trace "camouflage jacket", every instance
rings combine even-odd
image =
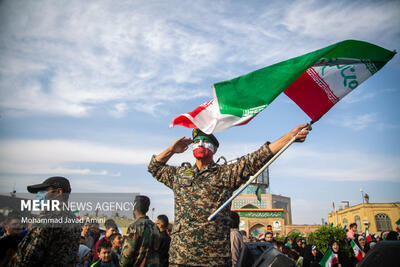
[[[41,266],[55,266],[59,267],[64,266],[75,266],[76,263],[79,246],[81,230],[81,225],[74,214],[69,211],[61,211],[59,212],[51,212],[40,215],[37,219],[37,223],[33,224],[31,229],[20,243],[12,262],[12,266],[24,266],[28,267]]]
[[[231,265],[229,237],[230,232],[229,217],[229,206],[220,212],[211,222],[206,219],[228,199],[237,188],[248,180],[249,176],[253,175],[273,156],[267,143],[256,151],[239,158],[236,163],[227,165],[211,164],[201,171],[195,166],[172,167],[155,160],[154,155],[147,169],[155,178],[173,190],[175,205],[175,220],[173,229],[171,233],[170,263],[175,264],[205,266],[226,266]]]
[[[159,257],[158,253],[159,243],[159,238],[160,234],[158,229],[156,225],[146,216],[138,219],[132,224],[128,227],[127,234],[122,250],[119,262],[120,266],[146,266],[153,267],[159,266]]]

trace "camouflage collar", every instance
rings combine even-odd
[[[196,164],[193,165],[192,170],[196,173],[201,173],[206,171],[215,169],[218,166],[214,161],[201,170],[199,170]]]

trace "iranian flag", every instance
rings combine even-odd
[[[367,226],[365,233],[365,239],[367,244],[371,242],[372,240],[372,239],[369,233],[368,227]]]
[[[400,219],[396,221],[396,226],[397,224],[396,228],[396,231],[399,232],[400,230]]]
[[[206,133],[218,132],[234,126],[246,124],[269,105],[277,96],[283,92],[297,104],[313,121],[317,121],[335,104],[342,98],[383,67],[396,53],[370,43],[354,40],[346,40],[304,55],[269,66],[230,80],[217,83],[212,86],[214,98],[192,111],[173,118],[170,123],[170,127],[179,125],[191,128],[199,128]]]
[[[361,261],[363,257],[362,251],[361,250],[356,243],[352,240],[351,239],[350,244],[354,252],[355,256],[358,261]]]
[[[319,264],[324,267],[328,267],[332,266],[337,263],[338,263],[338,259],[337,257],[333,252],[331,248],[330,247],[324,255],[322,259]]]

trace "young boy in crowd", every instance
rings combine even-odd
[[[118,233],[118,228],[114,220],[110,219],[107,219],[105,223],[105,229],[106,227],[105,235],[102,239],[98,240],[94,247],[94,261],[97,261],[99,258],[99,256],[97,252],[98,251],[98,247],[101,243],[110,241],[109,238],[112,234]]]
[[[110,241],[112,246],[111,251],[111,257],[113,262],[117,265],[119,264],[120,255],[121,251],[121,248],[123,244],[123,238],[121,234],[119,233],[114,233],[116,234],[112,234],[109,238]]]
[[[110,242],[106,241],[99,244],[98,247],[97,252],[99,256],[99,260],[92,264],[91,267],[117,267],[117,265],[112,262],[111,257],[111,250],[112,246]]]

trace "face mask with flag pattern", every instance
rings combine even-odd
[[[198,136],[200,137],[196,137],[193,142],[193,154],[196,159],[201,159],[209,157],[213,155],[214,151],[214,146],[208,138],[204,136]]]

